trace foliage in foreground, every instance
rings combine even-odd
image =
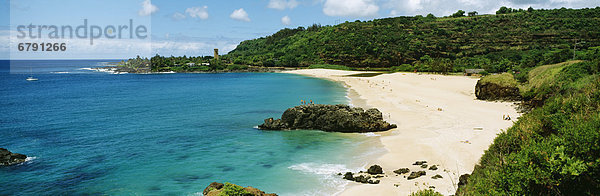
[[[223,188],[219,194],[219,196],[252,196],[252,194],[244,189],[244,187],[226,182]]]
[[[425,190],[420,190],[416,192],[410,194],[410,196],[443,196],[442,194],[431,189],[423,189]]]
[[[494,142],[482,157],[465,186],[458,190],[457,195],[597,195],[600,191],[600,79],[598,69],[600,65],[597,60],[577,63],[545,69],[555,71],[543,71],[548,78],[540,87],[527,92],[534,97],[543,97],[541,106],[534,109],[520,118],[512,127],[498,135]]]

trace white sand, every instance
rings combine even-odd
[[[373,77],[345,77],[343,76],[362,72],[319,69],[290,71],[285,72],[328,79],[343,82],[353,91],[350,95],[353,105],[367,108],[376,107],[383,113],[386,120],[397,124],[399,128],[381,133],[381,142],[388,152],[370,163],[382,166],[388,177],[381,179],[381,184],[373,185],[353,183],[340,195],[406,195],[421,189],[426,189],[430,186],[435,186],[435,190],[445,195],[454,194],[460,174],[471,173],[478,160],[493,141],[497,134],[511,126],[513,122],[502,120],[503,114],[509,114],[515,122],[519,115],[513,107],[513,103],[503,102],[491,102],[476,100],[474,93],[474,88],[478,78],[458,76],[449,76],[407,73],[384,74]],[[408,181],[402,174],[397,176],[391,171],[406,167],[413,171],[425,170],[428,175]],[[430,166],[435,163],[439,169],[435,171],[424,169],[411,164],[418,160],[426,160]],[[431,179],[436,174],[443,175],[443,179]],[[478,131],[474,128],[484,128]]]

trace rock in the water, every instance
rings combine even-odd
[[[421,176],[427,175],[426,174],[426,172],[424,171],[419,171],[417,172],[411,172],[411,174],[406,178],[409,180],[417,178]]]
[[[225,185],[221,183],[213,182],[209,185],[209,186],[204,189],[203,194],[205,196],[216,196],[224,194],[226,194],[221,192],[224,191],[235,191],[237,192],[233,194],[239,195],[252,196],[277,196],[277,194],[271,193],[265,193],[265,192],[253,187],[247,186],[249,187],[242,187],[238,185],[226,183]],[[231,190],[226,190],[229,186]],[[235,187],[233,188],[230,187]],[[242,189],[241,191],[239,190]]]
[[[416,161],[416,162],[412,164],[414,165],[421,165],[427,163],[427,161]]]
[[[436,170],[439,168],[435,165],[433,165],[428,169],[431,170]]]
[[[346,172],[344,175],[343,179],[354,181],[353,173],[351,172]]]
[[[361,108],[340,104],[336,105],[326,105],[317,104],[313,105],[303,105],[290,108],[285,111],[280,119],[275,120],[272,118],[265,119],[263,124],[259,125],[259,128],[265,130],[282,130],[305,129],[314,129],[332,132],[371,132],[384,131],[398,127],[394,124],[390,124],[384,121],[382,113],[378,110],[373,108],[365,111]]]
[[[22,154],[17,153],[13,153],[4,148],[0,148],[0,166],[6,166],[18,164],[25,162],[27,158],[27,156]]]
[[[410,170],[407,168],[401,168],[397,170],[392,171],[395,173],[398,174],[404,174],[409,172]]]
[[[434,179],[444,178],[440,175],[438,174],[434,176],[431,178]]]
[[[367,171],[368,174],[374,175],[379,174],[383,174],[383,172],[382,168],[378,165],[372,165]]]
[[[208,195],[209,192],[213,190],[218,190],[223,188],[224,184],[216,182],[212,182],[211,184],[204,189],[203,194],[204,195]]]

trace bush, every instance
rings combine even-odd
[[[394,66],[390,68],[390,71],[393,72],[410,72],[414,71],[414,67],[412,65],[408,64],[403,64],[399,66]]]
[[[219,196],[252,196],[252,194],[247,191],[242,187],[237,185],[226,182],[223,188],[219,194]]]
[[[349,67],[341,65],[323,64],[314,64],[309,66],[310,69],[327,69],[344,70],[353,70]]]
[[[423,189],[425,190],[420,190],[416,192],[410,194],[410,196],[443,196],[442,194],[431,189]]]

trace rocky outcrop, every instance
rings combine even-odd
[[[4,148],[0,148],[0,166],[6,166],[13,165],[25,162],[27,158],[27,156],[22,154],[17,153],[13,153]]]
[[[409,180],[417,178],[421,176],[427,175],[426,174],[426,172],[424,171],[419,171],[417,172],[411,172],[411,174],[406,178]]]
[[[483,100],[488,100],[493,101],[497,100],[510,101],[517,101],[522,99],[518,87],[504,86],[496,83],[488,82],[482,82],[480,79],[475,86],[475,94],[478,99]]]
[[[409,168],[402,168],[392,171],[397,174],[404,174],[410,172]]]
[[[372,165],[367,171],[367,173],[372,175],[383,174],[383,168],[378,165]]]
[[[371,132],[384,131],[398,127],[394,124],[384,122],[382,114],[379,110],[373,108],[365,111],[361,108],[355,107],[351,107],[347,105],[326,105],[316,104],[314,105],[303,105],[290,108],[285,111],[280,119],[275,120],[272,118],[265,119],[263,124],[259,125],[259,128],[265,130],[283,130],[306,129],[313,129],[331,132]]]
[[[277,196],[277,194],[271,193],[265,193],[265,192],[253,187],[247,186],[249,187],[242,187],[238,185],[228,183],[224,184],[216,182],[212,182],[211,184],[204,189],[203,194],[205,196],[231,195],[257,196]]]

